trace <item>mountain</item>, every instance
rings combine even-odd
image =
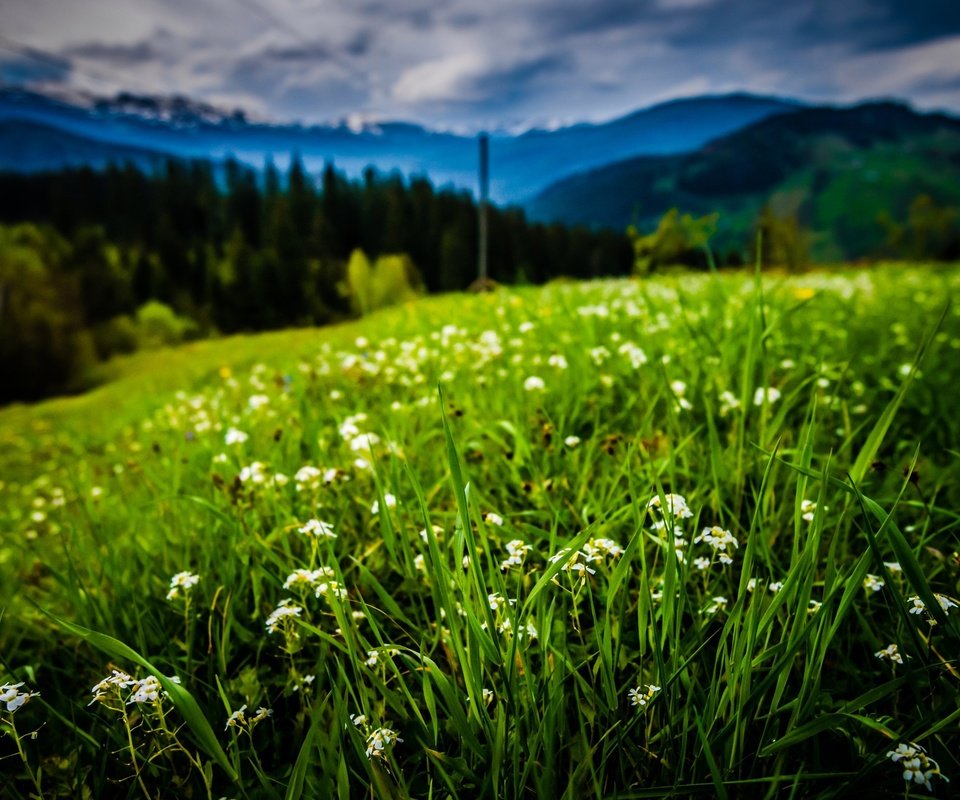
[[[48,126],[28,121],[14,120],[2,120],[0,124],[0,171],[24,172],[24,165],[29,165],[30,171],[56,170],[69,166],[89,166],[100,168],[114,162],[132,162],[146,169],[161,163],[164,157],[163,153],[138,147],[104,143]]]
[[[877,215],[885,212],[895,219],[904,219],[912,200],[925,193],[941,204],[960,205],[960,120],[941,114],[920,114],[899,103],[867,103],[849,108],[806,108],[768,118],[710,142],[692,152],[678,155],[627,159],[556,182],[525,205],[533,219],[621,228],[633,223],[645,231],[654,228],[661,215],[673,207],[697,215],[717,211],[721,215],[715,241],[719,247],[740,247],[747,241],[760,209],[767,203],[781,216],[794,216],[809,232],[812,257],[820,261],[861,257],[875,250],[883,235]]]
[[[10,165],[12,158],[0,158],[3,167],[30,171],[83,162],[88,151],[98,153],[91,163],[98,165],[109,159],[110,148],[116,149],[115,161],[127,158],[130,149],[185,158],[223,159],[230,155],[259,168],[270,158],[282,167],[293,153],[298,153],[309,170],[317,172],[329,161],[354,178],[370,165],[381,171],[398,170],[405,175],[426,174],[437,185],[449,184],[472,191],[476,185],[476,137],[432,130],[407,122],[369,122],[354,117],[331,125],[272,124],[251,119],[241,111],[225,111],[180,97],[156,98],[122,93],[111,100],[82,95],[55,98],[17,89],[0,89],[0,124],[6,143],[15,137],[11,124],[30,124],[37,135],[42,127],[48,130],[33,147],[19,149],[29,156]],[[687,151],[762,119],[799,108],[793,101],[739,94],[672,101],[601,124],[580,124],[554,130],[532,130],[516,135],[499,132],[491,136],[491,198],[496,202],[517,202],[528,198],[558,179],[614,161],[643,154],[666,154]]]

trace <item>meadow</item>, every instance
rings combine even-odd
[[[949,796],[960,779],[960,560],[957,535],[960,505],[960,307],[949,302],[960,288],[960,268],[891,265],[797,275],[681,274],[430,297],[334,327],[208,341],[111,362],[107,383],[89,394],[0,411],[0,797],[290,798],[777,797]]]

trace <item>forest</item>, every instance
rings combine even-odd
[[[285,172],[270,164],[261,173],[230,159],[221,167],[205,162],[167,161],[150,173],[128,163],[98,171],[86,167],[31,175],[0,173],[0,368],[9,377],[0,388],[0,402],[31,399],[88,386],[92,366],[116,354],[195,337],[327,323],[354,316],[411,292],[441,292],[467,289],[476,279],[479,208],[468,192],[435,187],[425,178],[406,179],[368,169],[361,180],[349,180],[330,165],[315,179],[295,156]],[[489,207],[489,277],[495,282],[540,283],[559,275],[580,278],[628,274],[633,267],[634,251],[626,233],[530,223],[520,209]],[[384,286],[368,288],[357,283],[380,280]]]

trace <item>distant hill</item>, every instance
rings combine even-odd
[[[241,111],[226,112],[182,98],[155,98],[124,94],[109,100],[81,95],[59,99],[21,90],[0,90],[0,127],[5,131],[0,162],[6,170],[34,171],[62,164],[94,163],[127,158],[131,150],[183,157],[220,160],[229,155],[258,168],[271,158],[282,168],[292,153],[298,153],[309,170],[317,172],[329,161],[354,178],[368,166],[409,175],[427,175],[436,185],[450,184],[473,191],[476,185],[477,146],[475,137],[431,130],[415,124],[349,119],[330,125],[269,124],[248,119]],[[498,203],[523,201],[560,178],[640,154],[668,154],[693,150],[713,139],[770,116],[797,109],[797,102],[735,93],[729,96],[693,98],[668,102],[602,124],[580,124],[554,130],[532,130],[515,135],[500,131],[491,136],[491,198]],[[17,138],[26,123],[35,141],[29,144]]]
[[[643,229],[652,229],[662,214],[673,207],[698,215],[720,211],[720,225],[715,242],[720,247],[744,245],[762,205],[768,202],[779,215],[793,214],[810,232],[811,255],[818,260],[835,260],[860,257],[874,251],[883,235],[876,216],[884,211],[901,220],[913,199],[923,192],[943,204],[960,205],[960,120],[941,114],[921,114],[897,103],[869,103],[850,108],[809,108],[770,117],[715,140],[688,154],[628,159],[564,179],[547,188],[525,206],[535,219],[621,228],[633,222]]]
[[[118,161],[135,163],[145,168],[160,162],[165,157],[163,153],[142,148],[106,143],[33,122],[18,120],[1,120],[0,125],[0,171],[39,171],[56,170],[70,166],[90,166],[99,168]]]

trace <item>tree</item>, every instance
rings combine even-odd
[[[628,235],[632,240],[634,252],[634,272],[640,275],[646,275],[658,268],[676,264],[685,264],[693,266],[714,265],[708,241],[714,235],[719,215],[715,213],[698,218],[685,213],[681,216],[677,208],[671,208],[660,220],[655,231],[645,235],[640,234],[634,226],[628,227]]]

